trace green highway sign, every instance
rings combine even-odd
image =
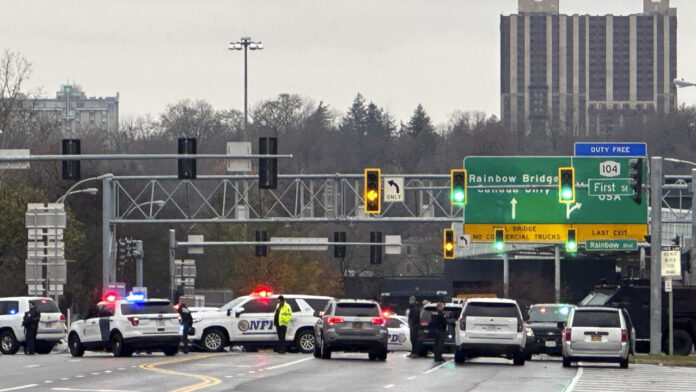
[[[633,251],[638,249],[636,240],[626,239],[607,239],[605,240],[587,240],[585,243],[585,251]]]
[[[632,200],[632,191],[629,185],[629,157],[514,157],[472,156],[464,159],[464,167],[467,171],[467,203],[465,207],[464,224],[647,224],[647,198],[643,190],[641,205]],[[574,167],[575,202],[559,202],[559,171],[561,167]],[[643,184],[648,171],[643,169]]]
[[[589,179],[588,184],[588,194],[591,196],[608,195],[629,196],[633,195],[633,191],[630,186],[630,178],[602,179],[595,179]]]

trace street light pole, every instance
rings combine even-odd
[[[243,136],[244,140],[247,140],[248,112],[248,76],[248,65],[247,56],[248,50],[262,50],[263,46],[262,42],[253,42],[250,37],[241,37],[240,41],[230,43],[228,47],[229,50],[240,50],[244,49],[244,121]]]

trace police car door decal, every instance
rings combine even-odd
[[[268,298],[258,298],[250,301],[243,305],[245,311],[236,322],[236,327],[242,337],[242,340],[256,340],[261,339],[265,340],[272,339],[278,339],[273,322],[275,307],[277,300]]]

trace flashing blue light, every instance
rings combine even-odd
[[[560,313],[563,315],[568,315],[569,311],[569,308],[568,307],[564,307],[560,309],[559,312]]]
[[[125,299],[130,302],[141,302],[145,300],[146,298],[145,294],[143,293],[130,293]]]
[[[15,315],[17,313],[17,309],[13,309],[15,308],[11,309],[10,308],[9,313],[11,315]]]

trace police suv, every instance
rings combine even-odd
[[[98,303],[96,308],[91,311],[87,319],[72,323],[68,336],[68,344],[71,355],[75,357],[81,357],[85,350],[104,350],[111,351],[115,357],[131,356],[136,350],[154,350],[163,351],[166,356],[174,356],[178,351],[181,337],[179,317],[178,313],[168,300],[134,298],[124,300],[104,301]]]
[[[256,291],[251,295],[239,297],[226,304],[218,311],[193,313],[193,317],[195,333],[191,338],[192,342],[207,351],[223,351],[226,345],[243,345],[246,351],[252,351],[262,347],[275,347],[278,341],[276,329],[274,325],[274,313],[278,300],[278,295],[274,295],[269,291]],[[313,352],[315,342],[314,335],[314,325],[318,318],[320,312],[332,297],[288,294],[283,296],[292,309],[292,318],[287,330],[286,339],[290,347],[304,353],[309,353]]]
[[[50,353],[54,346],[65,337],[66,327],[66,319],[52,299],[39,297],[8,297],[0,299],[0,351],[4,354],[15,354],[21,346],[25,344],[26,337],[22,324],[24,313],[29,310],[29,301],[33,302],[40,315],[40,320],[36,338],[36,352],[40,354]]]

